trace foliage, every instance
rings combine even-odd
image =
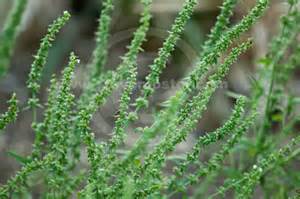
[[[195,130],[213,95],[229,72],[231,67],[253,44],[252,38],[242,40],[242,35],[250,29],[265,12],[270,4],[269,0],[258,0],[249,13],[233,26],[230,26],[230,19],[238,0],[224,0],[220,14],[206,41],[203,45],[192,71],[182,80],[182,87],[163,104],[164,108],[155,115],[153,123],[149,126],[137,128],[140,133],[137,141],[132,147],[119,154],[128,134],[128,127],[139,119],[141,111],[149,107],[149,98],[155,93],[155,87],[160,81],[160,77],[197,4],[197,0],[185,0],[182,8],[175,20],[157,56],[149,67],[149,72],[138,96],[134,97],[133,92],[137,84],[138,67],[137,59],[150,27],[152,0],[140,0],[143,7],[139,25],[128,48],[128,52],[122,57],[122,61],[115,71],[104,71],[108,53],[108,45],[111,17],[115,4],[114,0],[104,0],[96,36],[96,45],[91,62],[88,66],[89,72],[87,84],[78,98],[72,92],[72,83],[75,67],[80,63],[78,58],[74,53],[70,53],[69,62],[63,71],[60,78],[53,76],[50,85],[48,99],[44,105],[39,102],[40,83],[43,68],[47,62],[49,51],[56,36],[71,17],[67,11],[50,25],[31,66],[27,84],[30,94],[27,104],[33,115],[32,127],[35,133],[32,153],[26,157],[10,154],[22,163],[22,168],[0,188],[0,198],[23,198],[31,192],[36,182],[30,178],[36,175],[43,179],[42,198],[69,198],[76,193],[78,198],[171,198],[176,195],[181,196],[212,198],[233,194],[237,198],[247,198],[256,197],[254,190],[259,186],[267,199],[274,194],[280,198],[293,197],[292,192],[300,182],[288,177],[291,173],[298,172],[291,167],[287,172],[285,166],[292,164],[299,152],[296,148],[300,138],[294,135],[299,118],[294,110],[299,100],[286,89],[291,72],[300,64],[299,47],[296,41],[299,31],[300,14],[297,0],[287,1],[289,8],[281,20],[280,33],[270,42],[269,51],[259,62],[261,66],[253,83],[251,95],[247,97],[236,94],[237,98],[230,118],[220,127],[214,131],[198,137],[190,151],[179,157],[172,158],[171,154],[179,144],[185,142],[189,134]],[[90,125],[93,116],[118,86],[126,82],[120,99],[119,108],[111,138],[107,141],[97,141]],[[0,68],[6,68],[14,45],[18,26],[27,1],[21,0],[16,4],[0,38]],[[16,95],[12,94],[7,112],[0,116],[0,130],[5,129],[8,124],[15,121],[19,111]],[[225,179],[224,184],[213,193],[199,193],[217,177]],[[276,175],[284,173],[287,180],[293,180],[290,186],[283,186],[280,193],[273,193],[280,185],[280,179],[273,180]],[[89,167],[79,172],[79,165],[83,147],[86,151]],[[211,157],[203,161],[200,156],[211,146],[216,146],[217,151],[210,153]],[[41,120],[37,117],[37,109],[42,107],[44,115]],[[282,146],[282,140],[291,140],[288,144]],[[277,129],[271,127],[276,123],[281,123]],[[149,143],[158,138],[154,147]],[[263,106],[264,114],[257,114]],[[171,173],[165,171],[172,166]],[[246,158],[235,159],[239,155]],[[205,79],[205,86],[200,85]]]
[[[13,94],[13,95],[9,101],[9,106],[8,111],[0,116],[0,130],[2,130],[10,123],[16,120],[17,115],[19,110],[18,109],[17,103],[16,94]]]
[[[26,8],[27,4],[27,0],[15,0],[14,3],[13,7],[9,16],[0,34],[0,77],[4,75],[6,72],[8,68],[13,51],[13,47],[15,44],[18,33],[18,29],[20,25],[22,18],[22,16]]]

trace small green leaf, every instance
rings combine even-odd
[[[24,157],[20,155],[15,152],[11,151],[8,151],[7,154],[12,157],[18,162],[23,165],[24,165],[29,162],[28,158]]]

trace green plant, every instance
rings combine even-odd
[[[13,95],[9,101],[9,107],[8,111],[0,116],[0,130],[2,130],[10,123],[16,120],[17,115],[19,110],[18,109],[17,103],[16,94],[13,94]]]
[[[88,66],[89,72],[87,86],[77,99],[71,88],[75,67],[80,63],[78,58],[74,53],[70,53],[69,62],[63,71],[60,79],[54,75],[51,81],[47,103],[43,104],[39,101],[40,83],[43,69],[47,61],[50,48],[57,34],[69,20],[70,15],[67,11],[50,25],[47,34],[42,40],[32,65],[27,84],[30,94],[27,104],[33,115],[32,127],[35,133],[32,154],[27,157],[14,156],[21,162],[22,168],[0,188],[0,198],[23,198],[29,194],[35,184],[31,177],[37,175],[43,178],[43,198],[70,198],[75,192],[78,198],[170,198],[177,194],[193,197],[213,198],[220,195],[233,194],[238,198],[251,198],[257,185],[261,187],[266,198],[270,197],[279,185],[274,182],[269,182],[275,175],[271,169],[285,173],[297,172],[293,170],[286,171],[285,166],[293,161],[299,153],[296,147],[300,139],[292,133],[299,118],[294,109],[299,102],[298,98],[292,95],[284,89],[292,71],[299,62],[299,45],[294,42],[299,32],[300,13],[297,7],[298,0],[287,1],[289,9],[286,15],[281,18],[280,34],[271,41],[268,54],[258,62],[262,66],[258,73],[257,79],[252,81],[252,94],[247,97],[236,94],[235,105],[231,117],[219,128],[198,138],[192,150],[180,157],[173,157],[169,154],[174,151],[177,145],[185,141],[188,135],[197,127],[197,123],[204,113],[211,98],[241,54],[245,53],[253,44],[252,39],[241,39],[242,34],[248,31],[267,9],[270,4],[269,0],[258,0],[253,8],[234,26],[228,25],[238,0],[224,0],[220,14],[205,43],[192,71],[182,80],[183,86],[163,104],[164,108],[158,112],[151,126],[138,128],[139,138],[131,149],[125,150],[123,156],[118,153],[125,141],[129,125],[139,119],[141,111],[149,107],[149,99],[155,91],[155,85],[160,82],[160,77],[188,21],[192,16],[197,0],[186,0],[157,56],[149,67],[149,72],[137,98],[133,98],[133,91],[137,83],[137,58],[150,26],[152,0],[140,0],[143,7],[140,20],[140,25],[135,32],[127,53],[123,56],[120,64],[115,71],[105,71],[104,67],[107,62],[109,31],[114,4],[114,0],[104,0],[96,38],[96,45],[91,62]],[[119,109],[111,137],[108,141],[97,141],[90,125],[93,116],[118,86],[126,82],[119,104]],[[14,9],[11,21],[7,23],[0,38],[0,68],[7,68],[16,36],[16,29],[19,23],[27,1],[19,0]],[[8,111],[0,116],[0,130],[4,129],[8,124],[16,120],[18,109],[15,93],[9,102]],[[205,182],[210,183],[218,176],[226,177],[224,184],[214,193],[199,193],[207,187]],[[284,186],[283,191],[275,194],[280,198],[288,198],[299,183],[299,179],[295,179],[291,186]],[[207,161],[203,161],[199,158],[208,146],[217,145],[218,141],[222,147],[218,150],[213,152]],[[78,169],[83,144],[86,150],[89,167],[82,171]],[[249,159],[235,160],[236,150]],[[165,172],[166,164],[171,164],[173,168],[172,174]],[[43,119],[39,120],[37,116],[38,109],[44,109]],[[290,143],[278,149],[283,140],[288,140],[294,137]],[[151,148],[149,143],[156,138],[160,138],[157,144]],[[273,130],[272,125],[280,122],[280,128]],[[264,115],[258,114],[263,101]],[[234,175],[227,174],[230,169],[237,169]],[[201,87],[200,83],[205,80],[205,85]],[[229,164],[227,158],[233,159]],[[193,191],[188,190],[193,186]]]
[[[0,77],[4,75],[6,73],[13,50],[18,33],[18,28],[21,22],[22,16],[26,8],[27,2],[27,0],[16,0],[18,1],[14,1],[14,5],[10,14],[1,32],[0,37]]]

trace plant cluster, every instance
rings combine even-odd
[[[259,187],[266,198],[282,198],[295,197],[295,190],[300,186],[300,177],[296,169],[290,169],[299,152],[297,148],[300,138],[294,131],[299,120],[296,110],[299,100],[288,88],[288,81],[293,71],[300,63],[300,46],[297,42],[297,37],[300,30],[300,14],[297,0],[284,1],[289,7],[287,13],[281,18],[279,34],[270,42],[268,54],[260,59],[258,72],[253,79],[251,95],[245,96],[234,94],[235,105],[229,119],[219,128],[197,138],[192,149],[180,157],[171,156],[177,145],[185,141],[190,133],[197,128],[197,123],[204,113],[211,98],[240,56],[253,46],[252,38],[242,39],[243,35],[263,16],[270,4],[270,0],[259,0],[239,22],[231,27],[230,19],[239,0],[224,0],[215,24],[205,42],[192,70],[182,81],[182,87],[164,103],[164,107],[155,114],[153,123],[149,126],[144,126],[137,129],[139,137],[135,144],[129,149],[123,147],[126,138],[129,125],[139,120],[141,111],[149,107],[149,99],[155,91],[155,85],[160,82],[160,77],[197,4],[198,0],[185,0],[183,5],[154,61],[149,67],[149,73],[138,97],[134,97],[133,92],[137,83],[137,56],[142,50],[151,22],[151,10],[152,0],[140,0],[143,7],[138,27],[129,46],[128,51],[115,71],[104,70],[107,61],[109,32],[115,0],[104,0],[96,36],[96,47],[92,55],[92,61],[88,65],[89,73],[86,87],[78,98],[74,95],[71,87],[75,69],[80,63],[79,59],[72,51],[68,64],[62,72],[61,77],[53,75],[50,85],[47,102],[43,103],[39,101],[40,86],[43,68],[47,62],[48,54],[57,34],[72,16],[66,11],[49,26],[47,34],[42,40],[31,67],[27,83],[30,96],[27,102],[27,109],[31,110],[33,115],[32,128],[35,134],[32,153],[28,158],[13,154],[23,167],[0,188],[0,198],[26,198],[30,196],[37,178],[42,179],[43,198],[53,199],[70,198],[75,195],[79,198],[167,198],[186,195],[192,198],[213,198],[233,195],[237,198],[250,198],[255,196],[255,190]],[[97,140],[90,125],[93,116],[104,104],[115,89],[126,81],[119,103],[119,109],[111,137],[108,141]],[[27,0],[17,0],[0,36],[0,75],[4,75],[9,62]],[[16,120],[19,111],[17,97],[14,93],[8,103],[9,109],[0,116],[0,131],[4,130],[8,125]],[[220,145],[219,149],[213,152],[208,159],[202,161],[201,156],[207,148],[215,145]],[[78,167],[83,149],[87,152],[88,168]],[[212,193],[207,188],[219,178],[225,179],[224,183]],[[43,118],[38,118],[36,112],[43,109]],[[154,147],[150,147],[154,138],[159,141]],[[166,171],[170,164],[174,168],[170,171]],[[205,86],[199,86],[205,80]],[[282,182],[282,178],[290,183]],[[286,145],[283,141],[290,140]]]

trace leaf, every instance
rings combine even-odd
[[[11,151],[8,151],[7,154],[12,157],[18,162],[23,165],[29,162],[28,158],[24,157],[20,155],[15,152]]]
[[[272,117],[272,121],[277,122],[281,122],[283,119],[283,115],[280,113],[275,113],[277,114],[273,114]]]
[[[266,57],[261,59],[258,61],[258,63],[263,65],[267,67],[272,63],[272,60],[270,58]]]

